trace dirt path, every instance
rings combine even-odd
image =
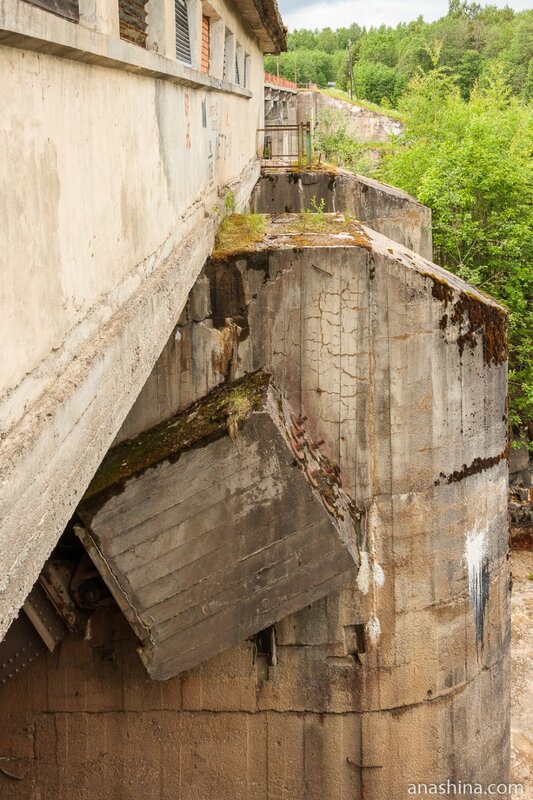
[[[512,555],[513,587],[512,598],[512,697],[511,701],[512,757],[512,781],[526,785],[524,798],[533,800],[533,581],[529,576],[533,577],[533,552],[515,551]]]

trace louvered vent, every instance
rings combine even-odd
[[[145,4],[146,0],[119,0],[119,16],[120,38],[133,43],[141,47],[145,47],[147,35],[146,28],[146,13]]]
[[[175,0],[176,41],[176,58],[181,61],[191,64],[191,53],[189,27],[188,12],[186,0]]]

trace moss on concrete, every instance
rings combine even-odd
[[[267,216],[259,214],[230,214],[221,224],[217,233],[213,254],[213,258],[224,258],[236,252],[243,252],[254,249],[256,245],[262,241],[265,233]]]
[[[348,247],[359,247],[372,251],[372,244],[361,224],[347,215],[335,213],[314,213],[306,211],[298,215],[281,215],[276,218],[276,224],[272,232],[275,236],[291,236],[291,243],[296,247],[329,247],[333,246]]]
[[[444,304],[445,310],[451,305],[450,312],[443,315],[439,323],[440,330],[445,330],[449,323],[457,325],[461,332],[456,340],[461,356],[466,345],[472,349],[477,346],[477,334],[482,336],[484,362],[486,366],[503,364],[508,358],[508,311],[487,294],[477,290],[458,290],[444,280],[431,272],[422,272],[423,276],[432,279],[432,296]]]
[[[87,500],[113,487],[121,488],[126,480],[163,460],[176,460],[183,451],[191,449],[228,433],[234,433],[249,413],[259,408],[265,388],[270,383],[270,375],[261,372],[251,374],[231,385],[217,388],[186,410],[130,440],[124,442],[109,451],[93,479],[83,499]]]

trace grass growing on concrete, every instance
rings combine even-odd
[[[338,89],[320,89],[321,92],[334,98],[366,109],[373,112],[384,115],[401,122],[404,120],[404,115],[396,109],[386,108],[373,103],[369,101],[355,98],[350,98],[348,93]]]
[[[368,250],[372,249],[371,243],[361,224],[346,213],[324,213],[322,204],[314,206],[319,210],[306,209],[297,215],[290,215],[276,218],[276,235],[289,235],[294,246],[301,246],[320,247],[334,245],[352,246],[361,247]],[[339,234],[344,235],[339,243]],[[332,236],[338,237],[333,241]]]
[[[325,201],[323,197],[318,204],[316,197],[313,197],[310,202],[311,208],[304,209],[300,212],[301,226],[302,232],[321,232],[325,230],[329,221],[325,217],[324,211],[325,205]]]
[[[222,257],[227,256],[237,251],[246,251],[262,240],[266,226],[266,216],[259,214],[233,214],[225,218],[219,228],[212,257]]]
[[[233,384],[218,387],[184,411],[129,440],[125,441],[109,451],[94,477],[84,497],[85,501],[107,490],[119,491],[127,479],[142,472],[164,459],[174,460],[179,458],[180,453],[228,433],[235,439],[240,425],[249,414],[260,406],[265,387],[270,383],[269,374],[258,372],[246,376]]]

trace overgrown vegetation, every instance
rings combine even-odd
[[[279,61],[280,75],[303,84],[312,83],[324,88],[330,82],[336,82],[336,88],[347,90],[349,86],[348,61],[348,41],[352,41],[353,75],[355,96],[382,105],[396,107],[409,82],[421,70],[428,72],[432,66],[430,54],[436,41],[442,42],[441,66],[457,77],[459,87],[464,100],[469,97],[477,80],[484,82],[493,64],[498,62],[510,77],[511,91],[526,100],[533,99],[533,11],[515,12],[508,7],[498,8],[494,5],[483,6],[461,0],[450,0],[448,14],[434,23],[426,23],[421,16],[416,21],[398,24],[395,28],[384,26],[367,30],[354,23],[349,28],[314,30],[297,30],[288,35],[289,52],[281,54]],[[275,74],[277,65],[275,56],[266,56],[265,68]]]
[[[350,98],[349,93],[343,89],[337,88],[328,88],[322,90],[322,92],[342,101],[367,109],[376,113],[383,114],[399,121],[403,121],[403,116],[400,111],[389,106],[380,105],[361,98]]]
[[[531,108],[513,93],[512,83],[501,64],[494,64],[465,100],[459,81],[440,64],[438,47],[433,55],[433,67],[412,80],[400,103],[400,108],[405,117],[405,131],[387,150],[377,177],[411,193],[433,210],[434,258],[436,262],[502,301],[510,310],[510,421],[515,425],[524,425],[533,419],[533,213],[533,129]]]
[[[218,229],[213,256],[216,257],[221,257],[232,253],[239,249],[246,249],[261,241],[265,230],[265,219],[264,215],[256,214],[240,214],[230,213],[223,221]]]
[[[369,175],[376,171],[379,161],[380,154],[384,147],[382,143],[363,143],[356,140],[347,133],[346,117],[342,112],[335,109],[325,108],[319,113],[318,122],[314,136],[314,149],[322,154],[326,162],[349,170],[362,175]]]

